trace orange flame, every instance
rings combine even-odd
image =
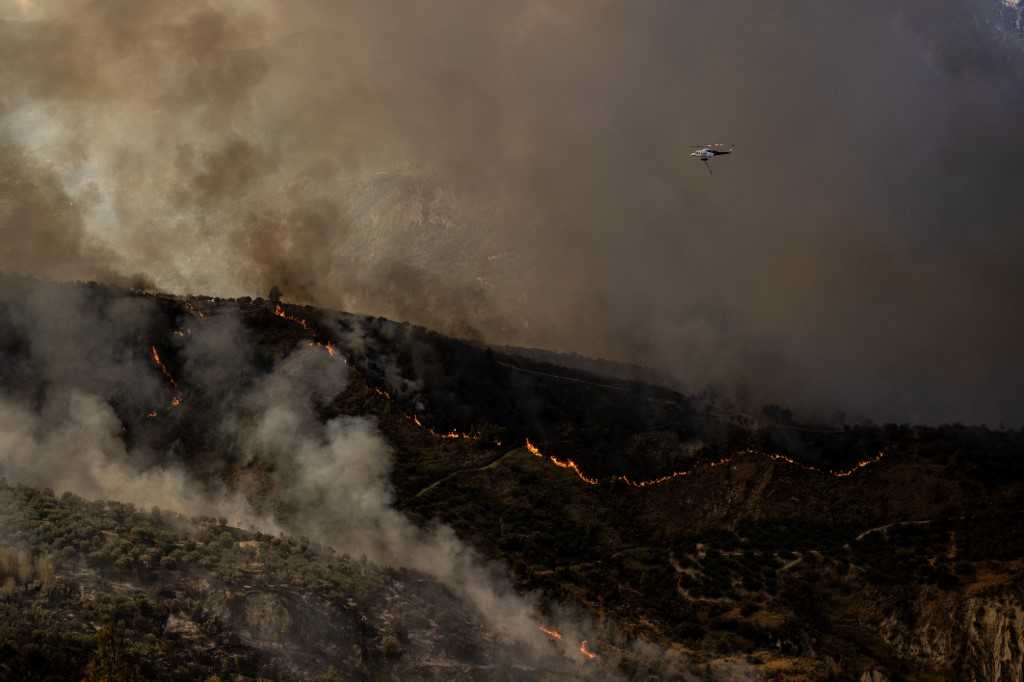
[[[591,478],[585,475],[577,464],[572,460],[562,460],[554,456],[549,456],[548,459],[558,467],[572,470],[581,480],[590,485],[599,485],[599,480],[595,478]]]
[[[274,315],[300,325],[304,330],[312,330],[309,324],[306,320],[296,317],[287,314],[282,305],[278,303],[275,307]]]
[[[553,640],[562,640],[562,635],[558,630],[540,625],[539,628],[544,634]]]
[[[472,440],[476,439],[476,436],[459,432],[453,430],[446,433],[440,434],[436,433],[431,430],[431,433],[441,438],[446,439],[463,439]]]
[[[163,362],[155,345],[151,345],[150,350],[150,357],[153,363],[161,372],[169,384],[173,392],[171,403],[171,407],[177,407],[181,405],[183,401],[182,395],[173,377]]]
[[[880,460],[885,456],[884,450],[880,450],[874,457],[862,460],[859,461],[855,466],[848,470],[830,472],[831,475],[835,477],[842,478],[849,477],[857,471],[878,462]]]
[[[730,464],[738,457],[745,455],[760,456],[792,466],[838,478],[848,477],[857,471],[879,461],[886,455],[882,449],[873,457],[859,461],[855,466],[847,470],[833,470],[823,469],[799,462],[789,456],[779,453],[769,453],[759,450],[749,449],[738,452],[733,456],[700,464],[691,469],[677,471],[648,480],[636,480],[627,475],[616,475],[605,480],[609,482],[621,482],[630,487],[639,488],[655,486],[677,478],[688,477],[699,469],[711,469]],[[574,460],[559,458],[553,455],[546,455],[527,437],[523,446],[532,455],[542,459],[546,459],[559,468],[571,470],[580,480],[589,485],[599,485],[603,482],[600,479],[588,476]],[[436,437],[447,439],[466,439],[475,440],[479,437],[458,432],[453,430],[442,434],[424,425],[417,415],[407,415],[407,419],[421,429],[425,430]],[[393,397],[382,389],[373,386],[375,392],[389,400]],[[502,443],[495,442],[500,447]]]
[[[587,647],[587,641],[585,640],[581,642],[579,650],[581,654],[585,656],[587,659],[592,660],[599,656],[595,653],[590,651]]]
[[[417,415],[413,414],[407,416],[407,419],[419,428],[424,430],[433,436],[439,438],[451,440],[461,439],[470,440],[475,440],[479,437],[469,434],[467,434],[452,430],[445,433],[440,433],[431,428],[424,425]],[[379,389],[374,389],[379,393],[390,399],[390,396],[385,392]]]
[[[336,348],[331,341],[320,343],[322,342],[318,342],[310,341],[308,346],[314,347],[318,347],[323,349],[332,357],[338,357],[338,352]]]
[[[686,477],[692,474],[696,469],[684,470],[673,472],[663,476],[652,479],[639,481],[635,481],[626,475],[615,476],[612,480],[620,481],[629,486],[638,488],[654,486],[676,478]],[[728,464],[732,462],[734,458],[722,458],[722,459],[703,464],[703,467],[709,469]]]
[[[153,410],[151,410],[146,414],[147,418],[154,418],[158,416],[158,415],[157,411]]]
[[[571,470],[583,481],[591,485],[595,485],[600,484],[598,480],[585,475],[577,464],[572,460],[567,460],[556,458],[558,457],[548,455],[546,458],[558,467]],[[545,458],[545,455],[527,438],[525,444],[525,448],[533,455],[540,458]]]
[[[829,475],[838,478],[848,477],[857,471],[881,460],[885,456],[885,451],[879,451],[874,457],[859,461],[852,469],[835,471],[824,469],[801,463],[785,455],[777,453],[766,453],[762,451],[749,449],[739,452],[736,456],[747,455],[765,456],[772,460],[799,467],[806,470]],[[586,475],[575,461],[544,454],[527,438],[524,447],[534,456],[547,459],[557,467],[573,471],[578,478],[589,485],[599,485],[603,481]],[[698,469],[696,468],[678,471],[649,480],[635,480],[626,475],[610,476],[608,482],[621,482],[631,487],[642,488],[661,484],[673,479],[689,476]],[[734,461],[735,457],[725,457],[718,460],[701,464],[700,468],[710,469],[729,464]]]

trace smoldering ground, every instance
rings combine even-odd
[[[899,2],[505,2],[196,2],[7,0],[0,15],[0,113],[3,117],[1,267],[65,276],[131,277],[142,272],[163,289],[228,294],[263,292],[276,283],[293,299],[407,319],[466,336],[578,351],[653,365],[697,388],[708,382],[749,392],[751,402],[782,401],[825,412],[836,409],[880,419],[1024,423],[1016,392],[1024,328],[1012,312],[1020,295],[1016,193],[1022,171],[1022,61],[1009,7],[998,0],[903,0]],[[714,177],[685,159],[688,144],[736,141],[739,153],[716,164]]]

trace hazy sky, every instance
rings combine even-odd
[[[218,295],[263,294],[276,283],[290,299],[406,319],[471,337],[600,355],[664,368],[696,389],[710,381],[753,397],[886,419],[1024,424],[1020,255],[1024,246],[1018,198],[1024,177],[1024,43],[999,0],[730,1],[714,0],[326,1],[0,0],[0,268],[64,278],[91,277]],[[714,177],[687,156],[689,144],[735,142],[738,154],[716,161]]]

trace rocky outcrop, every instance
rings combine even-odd
[[[958,632],[959,628],[958,595],[931,588],[921,589],[914,600],[895,606],[892,613],[882,620],[878,629],[881,638],[896,650],[901,658],[915,660],[930,668],[947,669],[953,666],[960,648]]]
[[[970,596],[960,592],[943,592],[933,589],[922,589],[914,601],[902,610],[883,619],[878,630],[881,637],[903,658],[913,660],[930,669],[947,672],[963,682],[1024,682],[1024,607],[1019,594],[1007,592],[992,595]]]
[[[999,599],[974,598],[966,601],[961,610],[961,621],[963,628],[963,650],[958,678],[967,682],[1024,682],[1024,609],[1019,598],[1006,597]]]
[[[890,678],[883,672],[877,669],[873,669],[868,671],[863,672],[860,678],[859,682],[889,682]]]

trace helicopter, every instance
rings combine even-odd
[[[709,163],[711,159],[717,156],[729,154],[734,151],[735,145],[730,146],[728,150],[720,149],[725,145],[717,144],[707,144],[703,145],[690,145],[695,150],[689,154],[691,157],[695,157],[703,162],[710,175],[713,174]]]

